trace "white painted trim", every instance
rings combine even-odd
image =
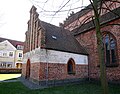
[[[74,59],[75,63],[75,64],[88,65],[88,56],[87,55],[77,54],[65,52],[58,51],[52,50],[43,49],[37,48],[36,49],[25,54],[24,55],[24,61],[22,62],[26,63],[28,58],[30,58],[31,62],[32,63],[43,62],[52,63],[56,63],[67,64],[67,63],[70,58]]]

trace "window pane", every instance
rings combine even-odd
[[[7,57],[7,53],[3,53],[3,57]]]
[[[19,53],[19,57],[22,57],[22,53]]]
[[[111,51],[112,63],[115,63],[116,61],[115,49],[112,49]]]
[[[110,50],[106,50],[106,64],[109,64],[110,62]]]
[[[105,61],[107,62],[104,62],[108,65],[116,62],[117,61],[116,54],[116,42],[114,38],[113,38],[111,34],[106,34],[104,35],[103,36],[104,49],[105,57]]]
[[[110,62],[110,51],[109,40],[109,36],[108,33],[105,37],[105,45],[106,49],[105,47],[106,51],[105,54],[106,52],[106,64],[109,64]]]
[[[107,43],[108,45],[109,41],[109,36],[108,33],[105,37],[105,43]]]
[[[110,41],[110,47],[111,49],[115,49],[115,42],[112,38]]]
[[[9,56],[13,57],[11,56],[13,56],[13,52],[9,52]]]
[[[112,38],[110,42],[111,51],[111,55],[112,63],[115,63],[116,61],[115,48],[116,45],[114,40]]]
[[[73,71],[73,67],[71,63],[69,63],[68,66],[68,72],[72,72]]]

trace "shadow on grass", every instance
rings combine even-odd
[[[10,78],[12,79],[3,80],[6,81],[18,80],[18,78]]]

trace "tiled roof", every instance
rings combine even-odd
[[[18,45],[20,45],[24,46],[24,42],[13,40],[5,38],[1,38],[0,36],[0,42],[7,40],[15,47]]]
[[[109,12],[105,14],[100,17],[100,24],[103,25],[107,23],[116,19],[120,18],[120,7],[119,7],[115,9],[110,12]],[[91,29],[95,28],[94,23],[93,25],[93,20],[89,22],[84,24],[81,26],[73,30],[72,32],[74,32],[74,35],[78,35],[79,34],[90,30]]]
[[[45,22],[41,21],[41,25],[42,25],[45,31],[45,38],[46,42],[45,47],[46,49],[50,49],[62,51],[74,53],[83,54],[87,54],[86,50],[81,46],[75,38],[70,32],[71,31],[66,30],[61,27],[58,27]]]
[[[64,26],[66,26],[73,22],[87,13],[92,10],[92,8],[91,4],[89,5],[80,11],[74,14],[73,14],[67,18],[64,22]]]

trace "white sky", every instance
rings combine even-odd
[[[40,2],[30,2],[33,0],[0,0],[0,37],[16,40],[23,41],[25,40],[25,33],[27,30],[27,23],[29,19],[29,15],[30,8],[31,8],[33,4],[38,8],[37,11],[39,12],[39,16],[40,20],[53,24],[58,26],[59,24],[59,22],[63,22],[67,16],[72,12],[70,11],[64,12],[60,12],[54,16],[52,16],[56,13],[52,12],[40,12],[43,11],[42,8],[45,10],[50,11],[55,11],[60,9],[61,8],[60,5],[62,6],[69,0],[34,0]],[[72,0],[61,10],[67,10],[73,8],[80,7],[82,5],[84,6],[89,4],[89,1],[87,0],[83,0],[83,3],[82,0]],[[78,10],[74,10],[75,12],[81,9],[79,8]],[[48,1],[45,3],[43,2]]]

